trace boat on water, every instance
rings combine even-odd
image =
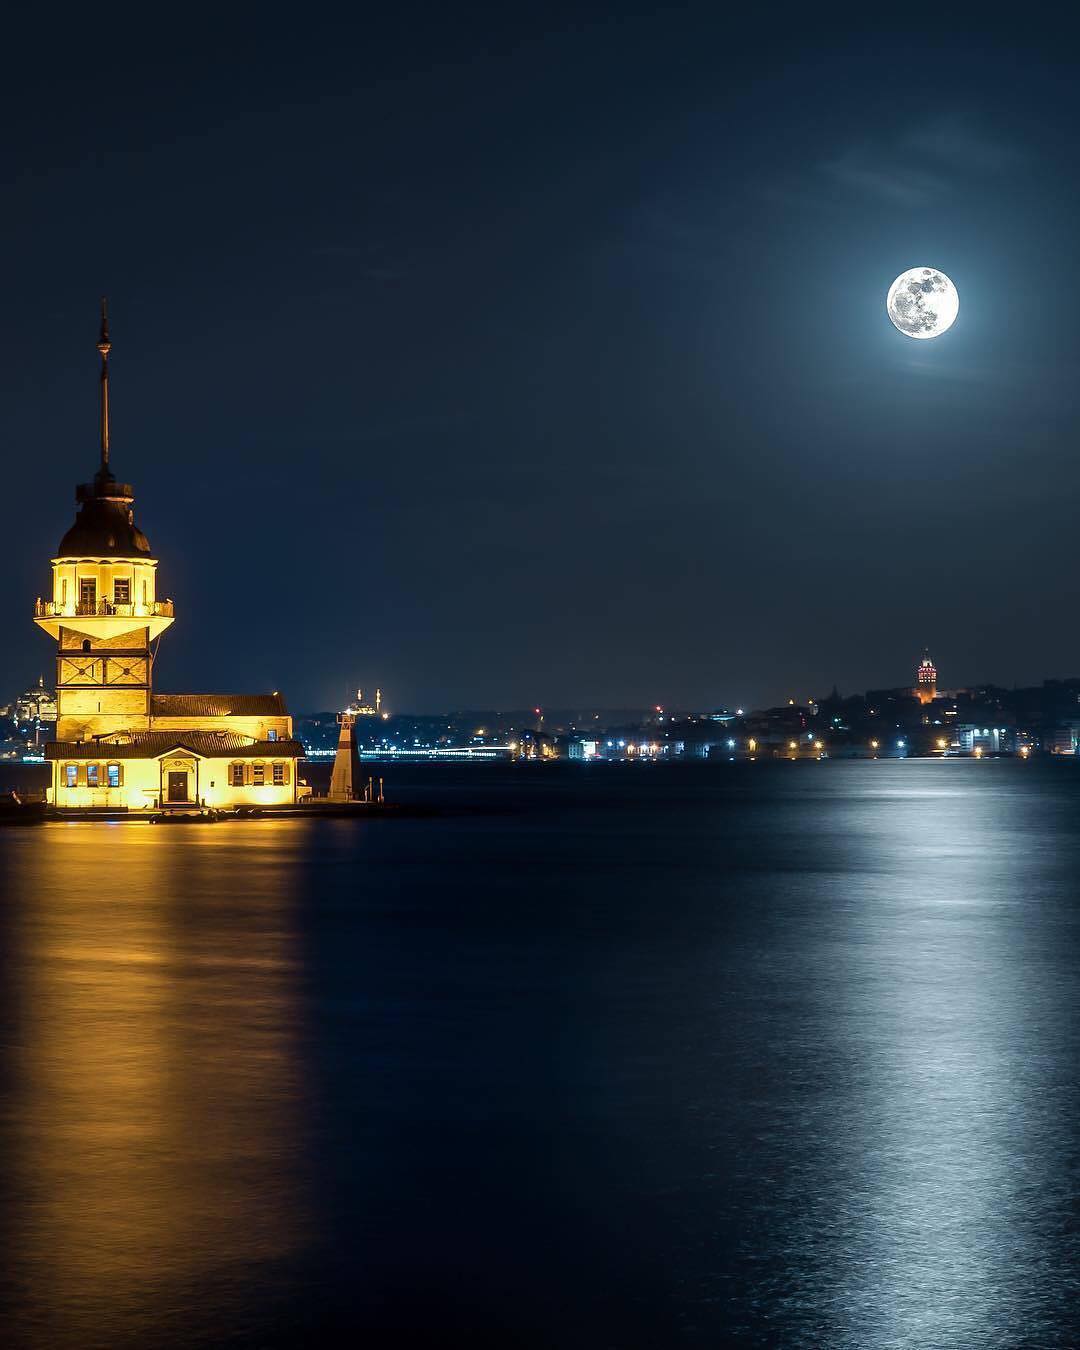
[[[0,825],[24,825],[41,823],[45,820],[46,806],[45,801],[26,801],[15,791],[0,796]]]

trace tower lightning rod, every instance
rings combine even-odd
[[[111,347],[108,328],[107,303],[106,297],[101,298],[101,324],[97,349],[101,355],[100,436],[101,462],[102,472],[107,471],[109,462],[109,443],[110,439],[108,358]]]

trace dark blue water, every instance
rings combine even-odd
[[[434,819],[254,822],[187,828],[66,824],[0,832],[0,1066],[3,1211],[0,1274],[7,1344],[41,1347],[372,1345],[563,1347],[1028,1347],[1078,1344],[1080,1101],[1080,765],[1000,761],[646,766],[418,766],[395,772],[392,790],[455,808]]]

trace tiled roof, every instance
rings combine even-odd
[[[50,760],[90,760],[97,761],[158,758],[175,750],[187,750],[203,758],[233,757],[243,759],[292,759],[304,757],[304,750],[300,741],[289,739],[254,741],[237,733],[179,730],[133,733],[122,743],[106,738],[84,742],[48,742],[45,748],[45,759]]]
[[[287,708],[283,696],[276,692],[269,694],[169,694],[154,693],[151,697],[151,716],[187,717],[246,716],[287,716]]]

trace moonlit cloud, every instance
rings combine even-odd
[[[869,151],[850,151],[839,158],[821,165],[823,172],[840,185],[893,204],[908,207],[919,207],[927,204],[947,190],[948,186],[945,181],[919,167],[891,164],[885,159]]]
[[[819,165],[819,176],[852,193],[894,205],[913,209],[931,205],[956,190],[958,175],[991,175],[1017,166],[1024,158],[1013,146],[980,129],[975,118],[954,116],[919,124],[878,143],[869,142],[849,147]]]
[[[998,172],[1019,164],[1025,158],[1016,147],[981,131],[967,119],[943,119],[914,129],[903,138],[902,145],[920,155],[925,155],[956,168],[987,173]]]

